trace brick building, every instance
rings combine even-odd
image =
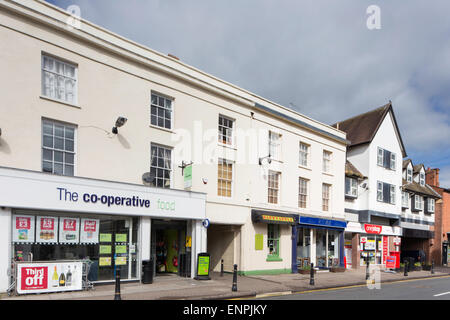
[[[434,244],[432,248],[432,256],[436,263],[441,264],[448,264],[450,260],[448,248],[448,244],[450,236],[450,188],[441,187],[439,181],[439,169],[437,168],[431,169],[427,167],[426,174],[426,183],[432,187],[437,192],[441,195],[442,199],[436,202],[435,225],[435,235]]]

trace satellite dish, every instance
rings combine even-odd
[[[147,172],[143,174],[142,177],[143,182],[146,183],[150,184],[154,182],[155,178],[155,175],[153,173]]]

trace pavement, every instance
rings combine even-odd
[[[365,267],[356,270],[348,269],[344,272],[326,272],[318,271],[314,277],[314,285],[310,285],[310,275],[302,274],[289,274],[271,275],[237,276],[237,291],[232,291],[233,274],[228,273],[220,274],[215,272],[211,274],[211,280],[196,280],[189,278],[182,278],[175,275],[167,275],[155,277],[152,284],[143,284],[139,282],[122,282],[120,288],[120,295],[122,300],[209,300],[246,299],[266,297],[273,295],[280,295],[319,289],[344,287],[346,286],[363,285],[367,283],[365,279],[366,273]],[[34,294],[8,297],[5,293],[0,296],[0,300],[113,300],[115,293],[115,285],[96,285],[93,290],[45,294]],[[436,267],[434,275],[429,271],[410,271],[406,277],[403,272],[391,273],[380,271],[380,277],[381,283],[413,279],[448,276],[450,275],[450,267]]]

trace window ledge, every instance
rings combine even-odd
[[[266,260],[267,262],[272,261],[283,261],[282,258],[276,257],[274,257],[268,256]]]
[[[329,172],[323,172],[322,170],[322,174],[330,176],[334,176],[335,175]]]
[[[176,133],[171,129],[169,129],[162,127],[161,127],[154,125],[150,124],[149,127],[152,128],[164,131],[170,133],[174,133],[172,134]]]
[[[81,109],[81,107],[79,105],[73,104],[70,103],[62,100],[55,99],[48,97],[40,95],[39,98],[45,100],[62,104],[79,109]]]
[[[218,141],[218,146],[234,150],[237,150],[237,147],[234,145],[230,145],[219,142]]]
[[[345,194],[345,198],[347,199],[354,200],[358,198],[357,196]]]
[[[311,171],[312,169],[310,167],[301,165],[298,165],[299,168]]]

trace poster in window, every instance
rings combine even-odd
[[[29,243],[33,243],[35,240],[35,216],[15,215],[13,217],[13,242]]]
[[[62,243],[78,243],[79,241],[79,219],[75,218],[61,217],[59,221],[60,225],[59,226],[59,242]]]
[[[42,216],[38,216],[36,223],[36,243],[57,243],[58,217]]]
[[[97,219],[82,218],[81,221],[80,239],[80,243],[90,243],[95,244],[99,242],[99,220]]]

